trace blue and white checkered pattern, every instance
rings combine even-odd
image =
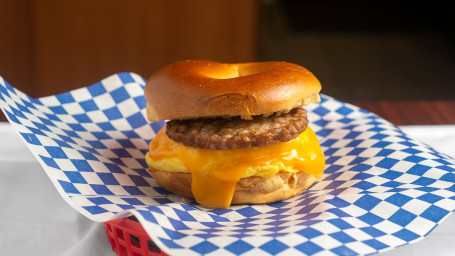
[[[146,101],[143,96],[144,79],[133,73],[121,73],[109,77],[94,85],[55,96],[34,99],[15,89],[0,77],[0,105],[13,126],[20,134],[64,199],[73,207],[92,220],[103,222],[132,213],[136,215],[153,240],[166,252],[172,255],[197,255],[201,254],[222,255],[313,255],[363,255],[376,253],[417,241],[425,236],[448,215],[455,210],[455,167],[453,159],[407,137],[398,128],[369,112],[323,95],[322,102],[307,108],[312,128],[317,134],[326,157],[326,168],[324,176],[303,194],[281,202],[265,205],[249,205],[233,206],[228,209],[210,209],[193,202],[187,202],[159,187],[147,172],[144,156],[148,149],[148,144],[164,123],[148,123],[145,116]]]

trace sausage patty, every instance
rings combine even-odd
[[[228,119],[224,118],[212,118],[181,120],[172,120],[166,123],[166,133],[169,138],[177,142],[180,142],[186,145],[198,148],[203,148],[217,150],[248,148],[270,145],[279,142],[285,142],[293,139],[305,130],[308,124],[306,111],[300,108],[296,108],[287,113],[281,114],[274,114],[267,117],[261,116],[256,116],[251,120],[247,120],[236,117]]]

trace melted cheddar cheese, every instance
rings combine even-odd
[[[147,164],[155,170],[173,172],[188,172],[192,174],[192,181],[191,188],[196,201],[207,206],[217,208],[226,208],[230,205],[236,184],[240,178],[255,176],[268,178],[281,171],[294,172],[302,171],[319,178],[323,173],[325,161],[316,136],[309,127],[293,140],[266,146],[245,149],[223,150],[212,150],[189,147],[169,139],[165,132],[164,127],[150,144],[149,151],[146,157]]]

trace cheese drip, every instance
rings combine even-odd
[[[306,130],[293,140],[286,142],[282,142],[267,146],[244,149],[224,150],[213,150],[189,147],[169,139],[165,132],[165,127],[161,130],[150,144],[147,162],[178,158],[183,164],[187,171],[192,174],[192,180],[191,189],[196,201],[200,204],[215,208],[227,208],[231,203],[236,184],[245,174],[245,172],[253,167],[259,170],[269,170],[269,176],[275,175],[278,171],[297,170],[310,174],[318,178],[323,174],[325,162],[324,157],[316,136],[309,126]],[[277,171],[271,173],[268,166]],[[162,171],[166,171],[165,168],[156,170]]]

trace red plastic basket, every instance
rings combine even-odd
[[[141,225],[134,216],[131,217],[104,222],[106,232],[113,251],[119,256],[167,256],[150,238]]]

